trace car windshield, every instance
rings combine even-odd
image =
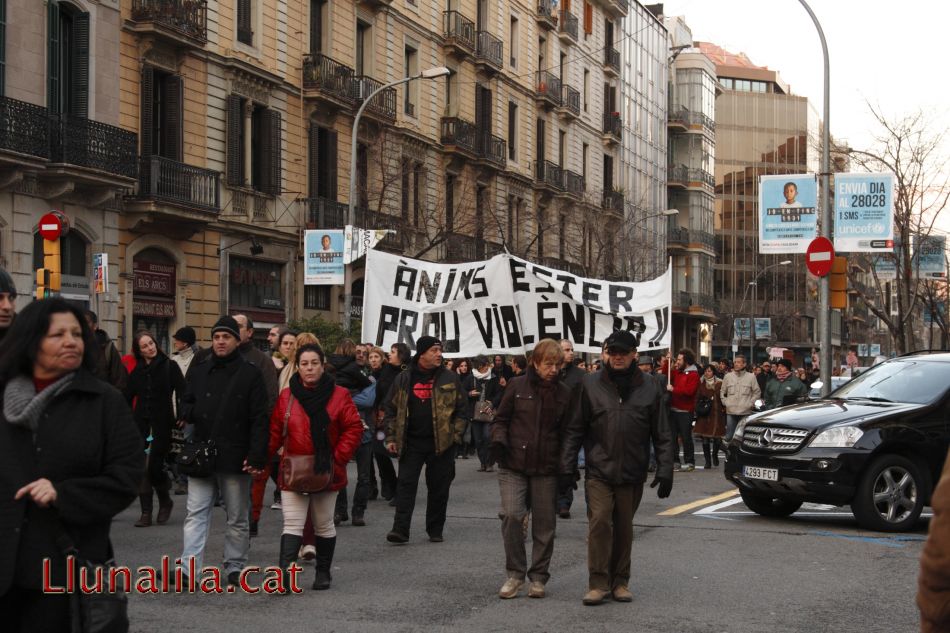
[[[940,363],[909,359],[887,362],[876,366],[840,387],[833,394],[834,398],[851,399],[865,399],[874,401],[925,404],[933,402],[944,393],[950,383],[950,363]]]

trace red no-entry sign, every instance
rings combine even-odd
[[[47,240],[52,241],[59,239],[62,233],[63,227],[62,223],[58,214],[48,213],[41,217],[39,224],[39,232],[42,237]]]
[[[819,277],[827,276],[831,271],[834,258],[834,250],[832,242],[828,239],[824,237],[816,237],[809,245],[806,251],[806,268],[813,274]]]

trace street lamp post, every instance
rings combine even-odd
[[[749,283],[744,294],[743,303],[748,295],[748,288],[753,286],[753,295],[752,302],[750,306],[749,333],[750,340],[749,345],[749,356],[748,363],[754,364],[754,347],[755,343],[754,320],[755,305],[757,300],[757,281],[766,273],[771,269],[780,266],[786,266],[791,264],[792,260],[785,260],[766,267],[755,276],[754,280]]]
[[[417,75],[407,77],[382,85],[363,98],[362,102],[354,118],[351,139],[351,146],[347,224],[355,227],[357,152],[359,123],[365,109],[375,95],[384,90],[418,79],[435,79],[452,73],[446,66],[428,68]],[[352,263],[345,264],[344,273],[344,304],[342,324],[345,331],[349,330],[351,322],[352,294]]]

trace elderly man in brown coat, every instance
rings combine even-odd
[[[927,633],[950,632],[950,453],[948,453],[941,478],[932,498],[933,517],[930,523],[930,532],[921,557],[921,571],[918,583],[917,603],[921,613],[921,631]]]

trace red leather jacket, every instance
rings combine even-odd
[[[359,447],[363,426],[357,410],[348,391],[342,387],[336,386],[327,406],[330,422],[328,433],[334,461],[334,481],[327,490],[335,491],[347,486],[346,466]],[[281,446],[285,446],[287,451],[296,455],[307,455],[313,453],[313,445],[310,432],[310,420],[300,403],[294,400],[290,413],[286,440],[283,439],[284,419],[290,397],[290,388],[285,388],[280,393],[271,417],[270,428],[269,455],[273,457]]]

